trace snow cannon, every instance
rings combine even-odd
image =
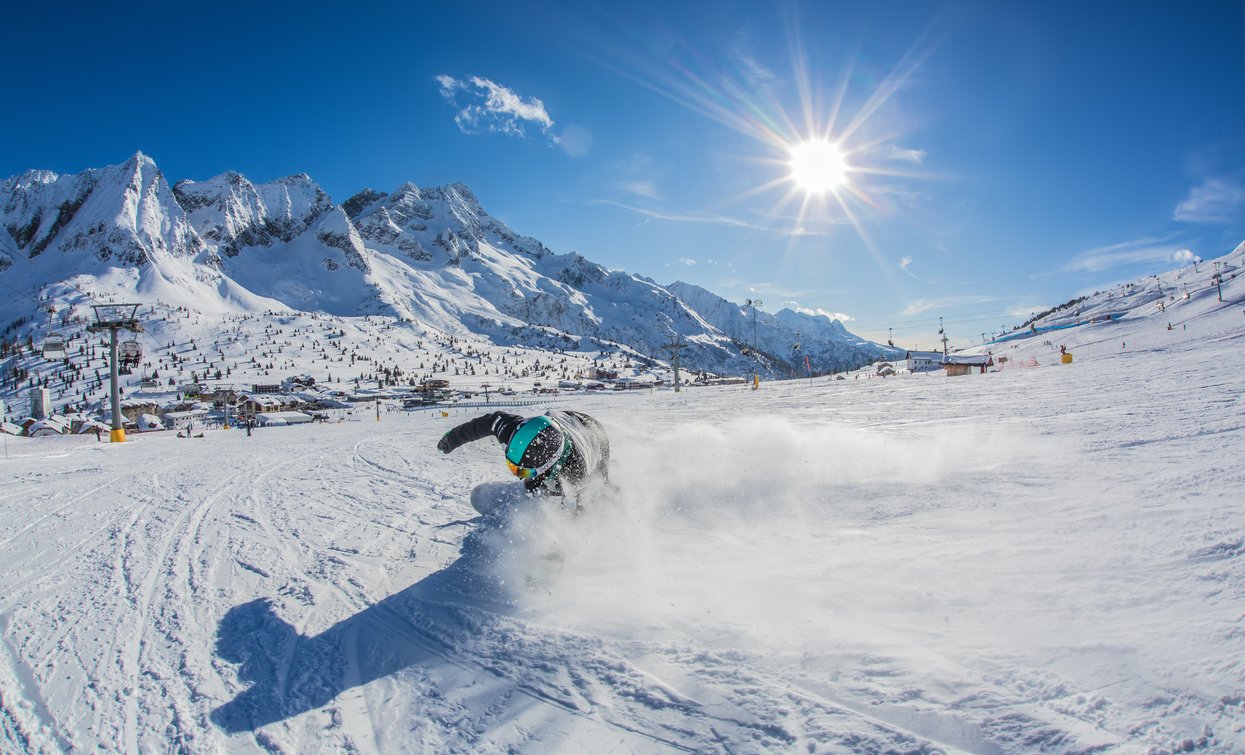
[[[1061,364],[1071,364],[1073,361],[1073,356],[1070,352],[1065,352],[1061,354]]]

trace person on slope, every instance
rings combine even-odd
[[[579,507],[579,494],[587,487],[608,482],[609,440],[602,424],[590,415],[570,410],[551,410],[545,414],[527,418],[501,411],[484,415],[457,426],[445,433],[436,446],[446,455],[464,444],[492,436],[505,447],[505,459],[511,473],[524,482],[521,487],[504,483],[484,484],[472,491],[471,505],[483,515],[516,502],[520,493],[560,496]]]

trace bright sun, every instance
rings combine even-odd
[[[825,140],[812,139],[790,147],[791,177],[799,187],[810,193],[819,193],[840,188],[847,183],[850,170],[838,145]]]

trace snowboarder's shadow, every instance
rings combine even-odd
[[[252,685],[210,713],[211,720],[228,734],[249,731],[325,706],[345,691],[411,667],[453,663],[436,629],[459,626],[465,612],[484,610],[493,614],[506,614],[512,606],[510,594],[487,567],[496,556],[495,543],[508,524],[505,516],[489,515],[470,520],[475,527],[465,538],[459,558],[443,569],[313,636],[304,636],[278,615],[271,600],[263,597],[234,607],[223,617],[217,630],[216,653],[221,660],[238,665],[239,679]]]

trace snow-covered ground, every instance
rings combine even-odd
[[[209,432],[199,440],[155,432],[115,445],[77,438],[6,439],[0,488],[0,748],[6,751],[553,752],[890,752],[1245,751],[1245,309],[1204,298],[1169,330],[1154,317],[1076,328],[998,347],[1013,358],[994,374],[806,381],[563,399],[601,418],[613,436],[615,492],[577,517],[536,504],[495,522],[480,521],[466,502],[473,486],[507,477],[500,449],[486,440],[444,457],[433,448],[441,433],[475,413],[395,412],[338,424]],[[1075,355],[1072,365],[1058,365],[1060,343]]]

